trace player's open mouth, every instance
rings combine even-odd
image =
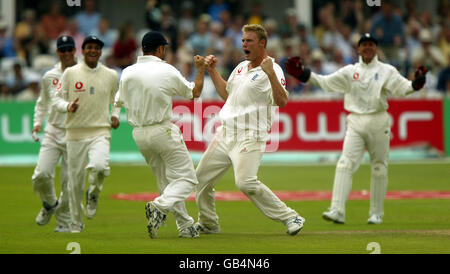
[[[244,53],[247,57],[251,52],[249,50],[244,50]]]

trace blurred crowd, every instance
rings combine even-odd
[[[190,1],[181,1],[176,10],[168,1],[148,0],[143,10],[147,27],[138,30],[131,20],[123,22],[119,28],[111,28],[110,23],[97,7],[95,0],[84,0],[83,10],[70,17],[64,15],[61,11],[61,1],[54,1],[46,13],[38,17],[33,9],[24,10],[13,30],[9,30],[6,23],[0,19],[0,100],[36,100],[39,94],[40,79],[44,73],[58,62],[56,54],[56,39],[61,35],[71,35],[77,44],[77,58],[81,60],[81,45],[85,35],[96,34],[105,44],[101,60],[104,64],[120,73],[126,67],[133,63],[141,53],[140,40],[148,30],[162,31],[170,42],[170,48],[166,60],[180,70],[188,80],[193,80],[194,74],[193,56],[197,54],[204,56],[213,54],[219,58],[219,69],[225,79],[243,58],[241,47],[241,27],[249,22],[263,25],[269,33],[267,52],[283,67],[288,57],[299,55],[312,70],[321,74],[329,74],[344,66],[358,61],[356,46],[361,34],[369,32],[379,40],[379,60],[392,64],[405,76],[411,79],[418,65],[425,65],[430,69],[425,89],[415,95],[424,98],[450,96],[450,28],[449,1],[441,0],[436,11],[419,10],[413,1],[407,1],[406,8],[399,8],[387,0],[383,0],[381,7],[374,12],[365,6],[365,1],[352,0],[328,1],[314,10],[314,23],[311,27],[304,24],[294,8],[284,10],[283,20],[278,21],[263,12],[264,1],[252,1],[249,10],[240,10],[235,1],[213,0],[202,6]],[[328,98],[342,95],[327,93],[315,87],[303,84],[286,74],[287,86],[291,98]],[[211,80],[206,76],[202,99],[218,99]]]

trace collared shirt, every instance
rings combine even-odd
[[[77,65],[67,68],[64,72],[61,78],[61,86],[53,100],[56,108],[61,112],[67,112],[67,108],[68,104],[78,98],[79,107],[76,112],[67,114],[67,118],[65,124],[67,131],[67,141],[84,139],[102,135],[110,136],[110,105],[113,105],[115,94],[118,88],[118,77],[116,72],[99,63],[96,68],[89,68],[83,60]],[[120,108],[112,108],[112,112],[111,116],[119,117]]]
[[[412,83],[401,75],[396,68],[388,64],[383,63],[379,61],[376,55],[369,64],[363,63],[361,56],[358,63],[352,65],[348,65],[329,75],[324,76],[312,72],[309,82],[314,85],[321,87],[324,91],[344,93],[344,108],[350,112],[360,114],[369,114],[388,110],[387,98],[391,95],[398,96],[405,96],[413,92]]]
[[[230,133],[239,139],[256,138],[262,140],[267,140],[268,133],[272,126],[273,119],[277,107],[274,101],[271,84],[267,75],[260,66],[253,68],[249,70],[248,67],[251,61],[243,61],[232,72],[227,82],[226,89],[228,93],[228,97],[224,105],[219,114],[223,124],[226,134],[229,135]],[[280,83],[285,87],[285,79],[281,67],[272,60],[275,72]]]
[[[54,68],[45,73],[41,81],[41,90],[35,106],[34,113],[34,126],[38,125],[42,125],[48,113],[49,116],[48,119],[48,123],[58,128],[64,128],[64,125],[66,117],[66,113],[62,113],[56,110],[52,105],[52,96],[55,96],[56,90],[60,84],[60,79],[63,73],[61,67],[61,63],[57,63]]]
[[[122,74],[119,86],[119,90],[115,98],[115,105],[118,107],[125,107],[129,124],[133,127],[142,127],[169,121],[172,119],[172,97],[178,95],[188,99],[193,99],[193,95],[192,91],[195,86],[195,84],[186,80],[176,68],[157,57],[148,55],[146,56],[139,56],[136,64],[130,66],[125,69]]]

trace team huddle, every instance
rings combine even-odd
[[[36,218],[37,225],[46,225],[54,214],[57,221],[55,232],[81,233],[85,226],[83,215],[90,219],[95,216],[104,179],[109,175],[110,130],[119,128],[120,108],[125,108],[128,122],[133,128],[132,136],[138,148],[155,175],[160,196],[144,205],[149,236],[155,238],[168,213],[173,213],[180,237],[193,239],[203,233],[220,233],[221,229],[215,205],[215,185],[232,165],[236,185],[265,216],[285,225],[287,235],[298,235],[305,223],[305,218],[284,203],[264,184],[259,180],[257,174],[272,124],[274,107],[284,107],[289,101],[283,69],[266,53],[267,33],[263,26],[250,24],[242,28],[242,44],[245,60],[236,66],[227,80],[223,79],[216,67],[219,60],[214,55],[192,57],[197,71],[193,82],[187,81],[177,69],[164,61],[168,42],[161,33],[154,31],[147,32],[142,39],[142,54],[134,64],[124,69],[119,82],[117,73],[99,62],[104,43],[95,36],[87,36],[82,45],[83,61],[75,60],[75,42],[71,36],[63,36],[57,39],[57,52],[60,62],[43,76],[41,93],[35,108],[33,134],[40,132],[44,119],[48,116],[37,164],[32,178],[33,188],[44,204]],[[345,224],[345,207],[352,185],[352,178],[359,166],[366,148],[369,154],[372,168],[371,176],[369,224],[381,224],[384,213],[384,202],[388,181],[388,163],[390,132],[387,99],[389,95],[405,96],[424,87],[427,69],[419,67],[413,81],[405,79],[394,67],[379,61],[377,55],[377,40],[365,33],[358,42],[359,62],[342,68],[327,76],[316,74],[303,64],[300,57],[290,57],[286,64],[286,72],[302,82],[318,86],[326,91],[344,93],[344,108],[349,112],[342,154],[336,166],[331,205],[322,215],[325,220]],[[193,100],[201,96],[205,71],[209,74],[218,94],[225,102],[219,114],[221,125],[195,168],[179,128],[171,122],[173,95]],[[187,212],[184,201],[195,191],[199,217],[196,222]],[[61,158],[61,192],[58,199],[54,186],[55,168]],[[88,190],[84,191],[85,178],[88,173]]]

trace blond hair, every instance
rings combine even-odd
[[[266,29],[262,26],[258,24],[247,24],[242,27],[242,31],[243,33],[248,32],[254,32],[257,36],[259,40],[264,40],[266,41],[265,45],[265,49],[267,45],[268,35]]]

